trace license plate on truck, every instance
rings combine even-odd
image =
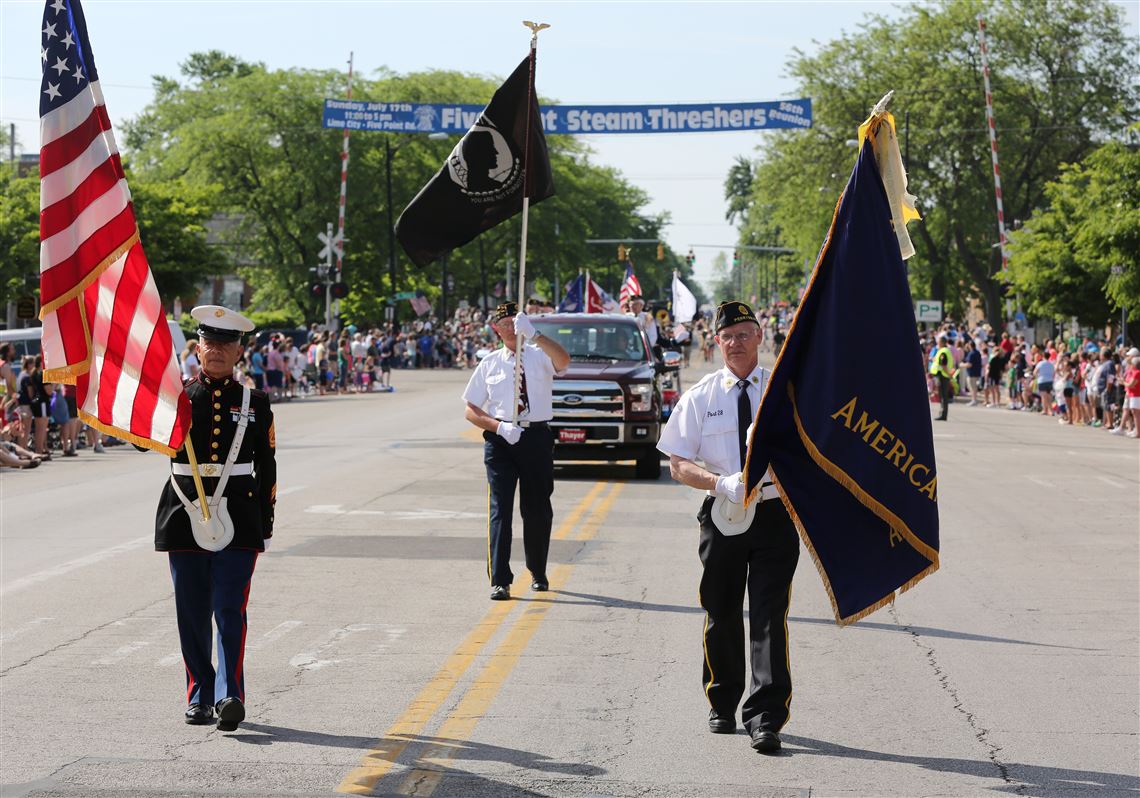
[[[584,443],[586,440],[586,431],[583,429],[563,428],[559,430],[559,441],[562,443]]]

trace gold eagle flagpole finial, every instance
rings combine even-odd
[[[531,30],[532,34],[532,44],[536,42],[538,33],[541,31],[550,27],[550,25],[546,23],[537,23],[524,20],[523,24]]]
[[[880,116],[886,112],[893,99],[894,90],[890,90],[883,98],[879,100],[873,108],[871,114],[873,117]]]

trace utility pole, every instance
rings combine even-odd
[[[397,309],[398,305],[394,297],[397,292],[396,275],[395,235],[393,217],[392,180],[392,152],[390,136],[385,135],[386,153],[386,176],[387,198],[388,253],[389,289],[393,298],[391,326],[391,334],[396,335],[398,326]]]
[[[553,265],[553,280],[551,302],[555,308],[560,302],[561,289],[562,291],[559,275],[558,245],[557,240],[560,235],[560,229],[556,220],[554,226],[554,231],[556,239],[555,250]]]
[[[326,259],[324,280],[325,282],[325,327],[328,332],[333,332],[332,323],[331,286],[333,274],[333,248],[330,244],[326,249]],[[329,222],[326,229],[326,234],[330,243],[333,239],[334,234],[333,230],[334,226],[333,223]]]
[[[447,319],[448,299],[448,257],[446,253],[442,256],[442,286],[441,309],[440,319],[445,321]]]
[[[487,302],[488,291],[486,269],[484,250],[484,245],[481,235],[479,241],[480,276],[481,278],[481,305],[485,319],[489,309]]]

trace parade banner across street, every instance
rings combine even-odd
[[[546,105],[539,110],[545,134],[608,134],[710,132],[798,128],[810,128],[812,124],[812,105],[809,97],[781,101],[703,104],[627,105]],[[473,125],[485,107],[473,104],[439,104],[396,102],[374,102],[325,99],[322,125],[326,128],[369,131],[415,133],[463,133]]]

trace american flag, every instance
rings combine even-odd
[[[41,174],[40,274],[45,380],[76,384],[80,417],[88,424],[133,443],[172,455],[181,447],[190,423],[190,403],[183,389],[162,302],[140,242],[136,218],[101,90],[79,0],[52,0],[45,5],[41,35],[42,84],[40,98]]]
[[[619,300],[622,305],[626,305],[632,296],[641,296],[641,286],[634,272],[632,262],[627,260],[626,274],[619,293]]]

